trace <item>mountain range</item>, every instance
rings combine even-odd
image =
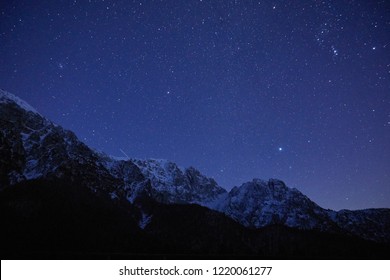
[[[204,175],[194,167],[182,168],[168,160],[120,158],[110,156],[90,148],[78,139],[74,133],[52,122],[40,114],[26,102],[6,91],[0,89],[0,203],[3,226],[0,250],[5,258],[41,257],[58,258],[74,257],[111,258],[153,256],[157,257],[186,256],[229,258],[247,257],[254,258],[388,258],[390,254],[390,209],[341,210],[337,211],[322,208],[296,189],[287,187],[283,181],[276,179],[263,180],[254,179],[228,191],[221,187],[215,180]]]

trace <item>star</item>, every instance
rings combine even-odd
[[[280,147],[279,146],[278,151],[282,152],[280,151],[283,151],[283,149],[284,148]]]
[[[339,54],[338,51],[335,46],[332,45],[331,47],[333,55],[336,56]]]

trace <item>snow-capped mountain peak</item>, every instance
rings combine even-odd
[[[258,228],[271,224],[279,224],[306,229],[322,228],[325,225],[321,222],[327,218],[326,211],[321,208],[297,190],[288,188],[282,180],[272,179],[266,181],[259,179],[254,179],[253,181],[245,183],[239,187],[233,188],[223,202],[219,206],[219,210],[246,226]]]
[[[190,203],[205,204],[216,199],[221,193],[225,193],[226,191],[216,183],[214,179],[202,175],[199,171],[192,167],[186,168],[181,168],[174,163],[166,160],[160,160],[152,159],[146,160],[132,159],[131,161],[139,168],[146,178],[150,180],[152,188],[152,195],[159,201],[167,203]]]

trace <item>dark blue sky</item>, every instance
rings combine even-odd
[[[296,187],[322,206],[336,209],[347,208],[390,207],[390,1],[215,1],[48,1],[5,1],[0,3],[0,87],[21,97],[53,121],[73,131],[90,146],[113,155],[121,156],[120,148],[133,158],[167,158],[184,167],[193,165],[228,189],[256,177],[265,178],[274,177],[282,179],[291,187]]]

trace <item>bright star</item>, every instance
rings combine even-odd
[[[281,151],[284,149],[281,147],[279,147],[278,150]]]

